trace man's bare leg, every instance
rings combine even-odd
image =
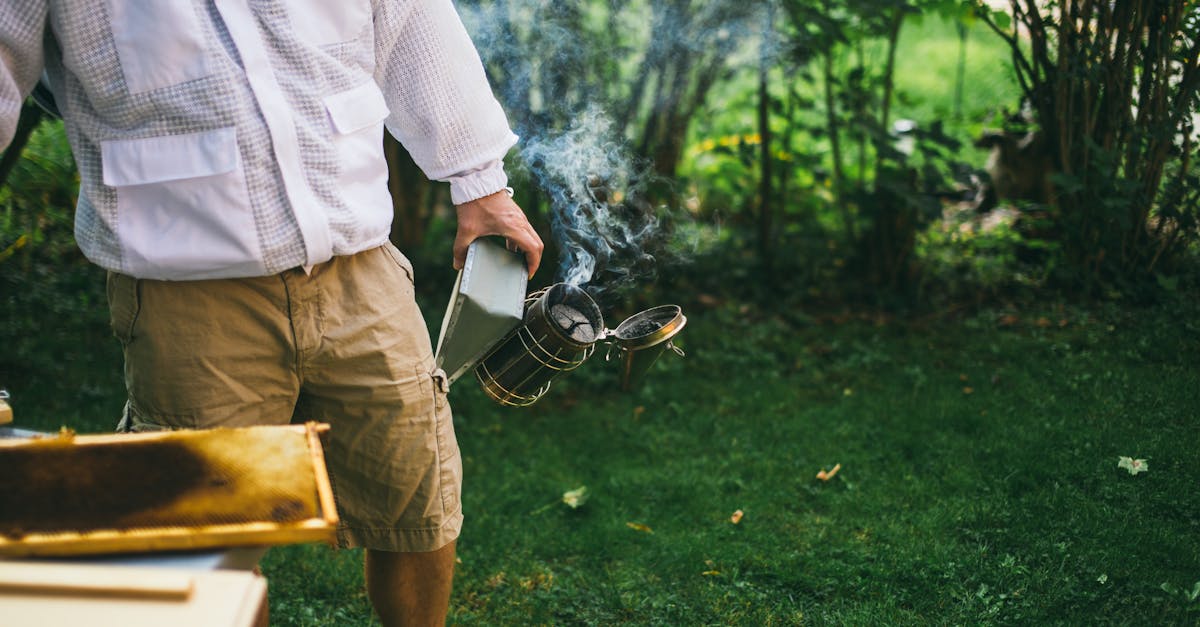
[[[367,549],[365,557],[366,584],[368,596],[385,627],[436,626],[440,627],[445,624],[451,590],[455,558],[455,542],[433,552],[419,553],[397,553]]]

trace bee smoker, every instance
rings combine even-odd
[[[559,283],[529,295],[526,300],[523,323],[500,342],[475,368],[475,374],[486,393],[500,404],[524,407],[535,402],[548,391],[553,380],[564,373],[576,368],[592,355],[598,342],[606,342],[620,353],[622,388],[631,390],[666,348],[684,354],[670,340],[684,328],[687,320],[677,305],[666,305],[643,311],[625,320],[614,330],[605,329],[601,310],[593,299],[581,288],[565,283]]]

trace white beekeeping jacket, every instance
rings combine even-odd
[[[81,176],[75,238],[86,255],[99,266],[141,278],[176,280],[268,275],[372,248],[387,240],[392,213],[381,143],[384,124],[431,179],[448,181],[456,205],[501,190],[507,183],[500,159],[517,140],[487,83],[479,57],[450,0],[25,0],[0,2],[0,148],[11,141],[21,103],[44,70],[62,113]]]

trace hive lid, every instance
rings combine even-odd
[[[528,277],[523,255],[509,251],[502,245],[490,239],[479,239],[470,244],[464,266],[459,273],[443,318],[435,355],[435,364],[447,373],[448,380],[452,382],[471,369],[497,344],[522,322]]]

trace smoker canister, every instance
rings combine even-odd
[[[524,323],[497,346],[474,370],[486,394],[502,404],[516,406],[530,405],[546,392],[554,378],[579,366],[591,355],[604,327],[600,308],[584,290],[570,284],[559,283],[533,293],[526,300]]]
[[[621,384],[623,390],[630,390],[640,382],[643,376],[663,352],[669,348],[678,354],[683,356],[683,351],[674,345],[671,339],[683,329],[687,321],[678,305],[663,305],[643,311],[628,318],[610,333],[621,354]]]

